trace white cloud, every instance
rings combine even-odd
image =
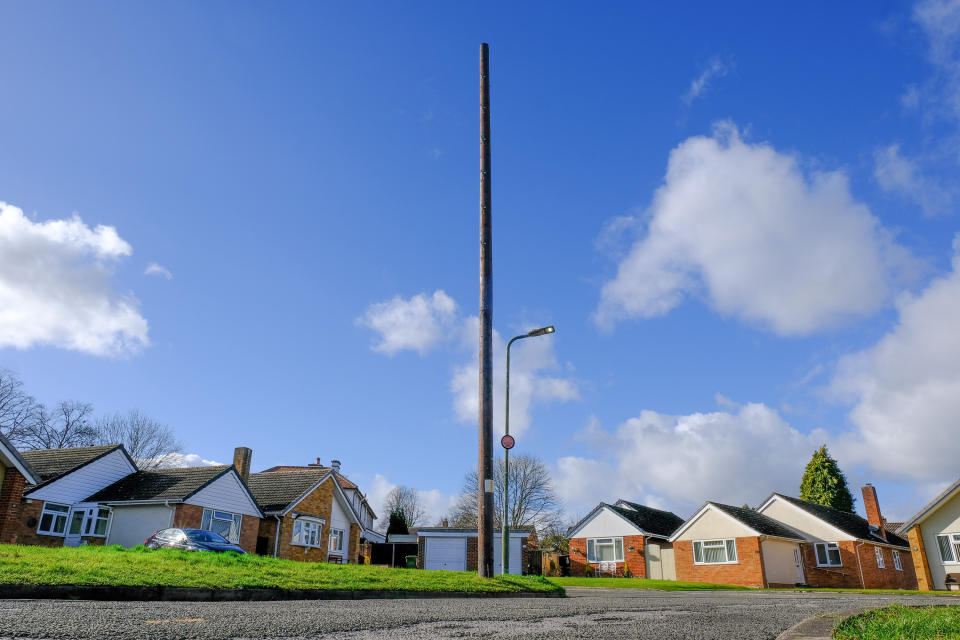
[[[212,466],[219,466],[225,464],[217,461],[207,460],[196,454],[171,453],[160,456],[159,464],[157,468],[176,468],[189,467]]]
[[[152,261],[146,268],[144,272],[145,275],[154,275],[162,277],[169,280],[173,277],[171,272],[166,268]]]
[[[913,18],[924,31],[929,45],[929,57],[935,71],[935,76],[926,85],[923,91],[917,90],[917,103],[922,98],[928,98],[927,103],[946,110],[946,115],[955,119],[960,119],[960,0],[926,0],[915,5]]]
[[[701,96],[708,88],[713,79],[726,76],[732,68],[732,64],[728,63],[718,57],[715,57],[710,60],[705,68],[697,77],[692,80],[687,92],[681,98],[685,105],[689,105],[697,98]]]
[[[802,434],[792,427],[774,410],[763,404],[747,403],[735,410],[675,416],[647,410],[623,423],[615,431],[605,431],[595,425],[589,428],[588,446],[598,457],[562,457],[557,464],[557,483],[569,507],[583,512],[601,501],[611,501],[621,497],[637,500],[655,507],[672,509],[684,517],[708,499],[738,505],[746,503],[754,505],[775,490],[795,495],[806,463],[826,435],[821,432]]]
[[[441,290],[437,290],[432,296],[422,293],[407,299],[397,296],[389,301],[371,304],[362,317],[357,319],[357,324],[370,328],[379,334],[379,341],[372,346],[372,350],[391,355],[403,350],[417,350],[421,355],[429,351],[448,337],[456,317],[456,302]]]
[[[402,350],[413,350],[423,354],[448,339],[455,344],[459,338],[458,350],[472,351],[473,357],[468,361],[454,367],[450,384],[455,415],[462,421],[476,421],[478,412],[478,321],[476,317],[458,317],[456,303],[442,291],[437,291],[432,298],[423,293],[406,300],[398,296],[389,301],[370,305],[365,315],[356,322],[379,333],[380,341],[373,346],[374,350],[390,355]],[[531,410],[534,405],[568,401],[579,397],[578,386],[574,378],[558,374],[565,369],[572,370],[572,365],[560,366],[554,351],[555,337],[547,336],[519,341],[512,347],[511,378],[511,432],[518,436],[531,425]],[[494,330],[493,342],[494,362],[494,429],[502,433],[505,380],[505,340]]]
[[[531,406],[540,403],[565,402],[579,398],[578,386],[574,378],[549,375],[560,370],[554,350],[555,337],[543,336],[515,342],[511,350],[510,411],[510,428],[513,435],[519,436],[531,426]],[[464,422],[478,420],[479,403],[478,390],[479,369],[476,340],[479,330],[477,317],[471,317],[465,324],[464,334],[474,346],[474,358],[455,369],[451,382],[451,390],[454,394],[454,407],[457,417]],[[506,343],[498,332],[494,331],[493,342],[494,363],[493,370],[493,381],[494,433],[502,433],[504,425],[505,375],[505,353]]]
[[[122,355],[136,353],[149,343],[147,320],[140,314],[138,301],[131,294],[119,295],[111,287],[112,267],[117,261],[132,254],[132,247],[121,238],[113,227],[100,225],[92,229],[76,215],[64,220],[31,221],[16,207],[0,201],[0,347],[28,348],[39,345],[47,345],[99,355]]]
[[[701,294],[715,310],[784,335],[802,335],[838,325],[848,318],[873,314],[888,302],[897,270],[913,266],[907,251],[895,244],[866,206],[852,198],[846,176],[840,171],[805,174],[794,156],[779,152],[766,143],[746,143],[732,123],[720,123],[711,137],[700,136],[687,139],[671,152],[665,178],[645,216],[646,231],[619,265],[616,277],[604,285],[595,321],[607,329],[621,319],[665,315],[689,295]]]
[[[418,497],[427,514],[423,522],[416,523],[420,526],[430,526],[438,524],[446,516],[451,512],[456,503],[458,497],[446,494],[436,489],[424,490],[415,489]],[[366,495],[369,503],[378,516],[377,527],[384,530],[390,515],[384,512],[384,502],[387,496],[397,485],[380,474],[376,474],[369,490]]]
[[[856,403],[848,416],[855,430],[841,439],[838,452],[877,471],[927,482],[955,480],[960,452],[957,417],[960,413],[960,257],[960,238],[954,240],[953,272],[934,280],[920,295],[903,297],[897,304],[899,315],[898,324],[873,347],[842,359],[830,387],[838,396]]]
[[[916,161],[902,155],[898,144],[893,144],[875,151],[874,156],[875,165],[874,174],[878,184],[884,191],[897,193],[915,202],[927,216],[933,216],[947,211],[953,202],[953,194],[935,180],[921,172]]]

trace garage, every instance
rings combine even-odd
[[[162,505],[145,505],[141,506],[113,506],[112,511],[112,520],[106,545],[118,545],[129,548],[141,544],[151,535],[157,531],[171,526],[173,508]]]
[[[511,575],[521,575],[523,563],[521,538],[516,537],[511,537],[509,543],[510,554],[509,565]],[[494,540],[494,574],[502,574],[502,536],[496,536]]]
[[[425,542],[425,568],[430,570],[466,571],[467,537],[428,537]]]

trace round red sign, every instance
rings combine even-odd
[[[504,435],[501,440],[501,444],[503,448],[508,450],[513,448],[515,445],[515,440],[513,436],[509,435]]]

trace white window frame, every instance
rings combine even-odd
[[[817,567],[842,567],[842,556],[837,542],[818,542],[813,546],[815,547],[814,552]],[[834,563],[830,562],[830,551],[837,551],[838,562]],[[827,559],[827,563],[821,563],[819,551],[820,546],[824,548],[824,554]]]
[[[238,514],[217,509],[204,508],[203,510],[200,529],[214,533],[218,533],[211,528],[214,520],[222,522],[230,522],[230,526],[229,535],[222,536],[234,544],[239,544],[239,541],[242,528],[242,514]]]
[[[885,560],[883,554],[882,548],[875,546],[874,549],[878,568],[885,569]]]
[[[897,571],[902,571],[902,563],[899,551],[897,550],[893,550],[892,553],[894,566]]]
[[[586,540],[587,559],[589,563],[611,562],[624,562],[623,543],[622,537],[606,537],[604,538],[591,538]],[[612,546],[614,553],[614,560],[600,560],[596,552],[597,545],[604,546]]]
[[[37,534],[61,537],[65,537],[69,525],[70,505],[58,503],[45,502],[43,506],[37,526]],[[51,528],[47,530],[42,529],[45,514],[51,516]],[[61,516],[63,520],[62,532],[56,532],[56,523]],[[54,509],[49,509],[49,507],[57,507]]]
[[[303,546],[313,548],[320,548],[323,524],[321,520],[303,517],[300,517],[294,520],[291,536],[291,545]],[[313,539],[315,543],[309,541]],[[310,534],[315,533],[315,536]]]
[[[331,528],[330,531],[328,545],[328,550],[331,552],[342,552],[344,549],[344,541],[345,533],[343,529]],[[337,542],[337,546],[333,546],[335,541]]]
[[[107,507],[94,507],[88,511],[83,529],[83,537],[99,537],[106,538],[110,529],[110,522],[112,514],[112,510]],[[104,524],[104,532],[101,534],[96,533],[97,525],[101,520]]]
[[[960,533],[945,533],[936,535],[938,551],[942,564],[960,564]],[[943,553],[943,549],[940,538],[945,538],[947,542],[948,548],[954,556],[950,559],[945,559]]]
[[[708,565],[739,564],[736,548],[736,541],[733,537],[726,539],[714,539],[694,540],[692,545],[695,565]],[[707,561],[704,552],[704,546],[723,550],[723,561]],[[697,560],[698,554],[701,559]],[[732,560],[731,557],[731,548],[732,550]]]

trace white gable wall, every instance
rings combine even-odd
[[[68,474],[28,495],[26,498],[66,504],[71,504],[79,502],[128,475],[137,471],[119,448],[105,456],[73,472]]]
[[[604,507],[597,512],[581,529],[574,534],[575,538],[620,537],[625,536],[641,535],[640,529],[608,508]]]
[[[800,532],[809,540],[815,540],[833,542],[844,540],[855,540],[856,538],[838,530],[790,503],[776,496],[764,507],[759,510],[759,512]]]
[[[259,517],[257,507],[243,487],[237,475],[228,472],[202,489],[185,501],[184,503],[251,516]]]
[[[937,509],[933,511],[919,522],[931,575],[932,585],[936,589],[944,589],[946,574],[960,572],[960,564],[944,564],[940,557],[937,539],[937,534],[960,533],[960,492],[940,504]],[[905,554],[901,554],[901,562],[911,562],[910,558]]]
[[[757,533],[738,521],[715,509],[709,508],[702,513],[676,540],[696,540],[745,537],[756,537]]]
[[[330,527],[342,530],[344,534],[343,539],[343,548],[342,552],[337,552],[345,555],[349,553],[350,545],[350,521],[349,517],[342,506],[336,492],[332,500],[331,509]]]

